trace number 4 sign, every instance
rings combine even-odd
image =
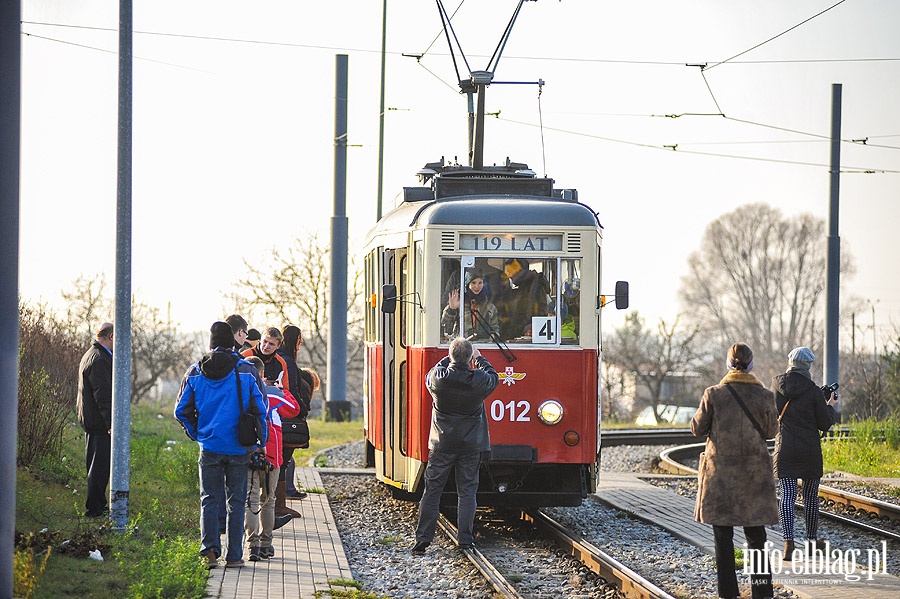
[[[532,317],[532,344],[556,344],[558,336],[558,324],[555,316],[542,316],[538,317]]]

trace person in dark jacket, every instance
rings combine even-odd
[[[490,450],[490,441],[484,401],[498,385],[499,376],[492,366],[468,340],[458,337],[451,342],[448,355],[430,370],[426,376],[426,385],[433,398],[432,419],[429,441],[429,456],[424,475],[425,486],[420,505],[413,553],[423,553],[434,537],[441,496],[450,474],[454,470],[458,499],[458,542],[461,549],[474,546],[473,532],[480,464],[483,453]]]
[[[249,338],[248,325],[247,321],[240,315],[236,314],[233,314],[226,317],[225,322],[231,327],[234,338],[234,351],[238,353],[250,347],[246,342]]]
[[[772,393],[752,374],[753,352],[745,343],[735,343],[730,348],[727,357],[728,372],[718,385],[706,389],[690,425],[693,435],[708,437],[699,468],[699,485],[694,515],[696,520],[713,526],[719,598],[734,598],[740,596],[734,566],[733,526],[742,526],[750,549],[757,550],[755,555],[765,555],[766,532],[765,525],[777,523],[778,519],[774,479],[772,475],[772,461],[765,441],[776,434],[776,415]],[[758,559],[752,562],[751,591],[753,599],[773,597],[771,569]]]
[[[188,437],[200,444],[199,471],[200,484],[201,542],[200,554],[205,557],[210,568],[214,568],[221,553],[218,513],[221,493],[225,494],[227,505],[227,533],[228,543],[225,566],[230,567],[243,565],[243,537],[250,453],[261,447],[240,445],[238,434],[238,422],[241,411],[253,414],[258,418],[258,429],[262,435],[261,442],[264,447],[268,437],[268,402],[260,389],[265,389],[256,368],[234,352],[234,338],[231,327],[226,322],[216,322],[211,326],[210,352],[189,368],[184,377],[174,413]]]
[[[103,323],[99,328],[91,347],[82,357],[79,368],[78,390],[76,403],[79,422],[86,434],[85,457],[87,476],[87,487],[85,507],[85,517],[99,517],[108,512],[107,497],[107,489],[110,477],[111,463],[112,378],[112,359],[114,327],[112,323]]]
[[[781,488],[780,518],[784,539],[784,559],[790,561],[795,548],[794,508],[798,493],[797,479],[802,479],[806,529],[806,537],[814,549],[825,545],[817,540],[818,518],[819,514],[818,489],[823,472],[823,462],[819,431],[825,432],[838,420],[833,406],[837,403],[837,395],[832,393],[826,400],[823,390],[812,381],[810,368],[816,357],[808,347],[796,347],[788,355],[788,368],[785,373],[774,377],[772,381],[779,423],[775,446],[775,477],[779,479]]]

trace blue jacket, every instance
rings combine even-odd
[[[228,455],[242,455],[253,449],[241,445],[238,441],[237,425],[240,412],[237,385],[241,385],[244,411],[259,415],[260,429],[267,438],[268,433],[267,412],[267,400],[261,391],[262,383],[256,368],[233,352],[231,348],[216,348],[190,367],[184,377],[178,403],[174,412],[175,417],[182,425],[188,436],[199,443],[203,451]]]

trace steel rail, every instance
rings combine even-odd
[[[888,518],[896,522],[900,522],[900,506],[847,491],[824,485],[819,486],[818,495],[826,501],[826,508],[830,504],[842,506],[850,511],[864,511],[865,513]],[[697,475],[697,470],[677,461],[673,454],[695,452],[704,444],[693,444],[667,449],[660,453],[660,468],[676,474]],[[900,534],[843,515],[821,510],[820,516],[860,529],[887,537],[896,540],[900,540]],[[803,508],[802,502],[798,501],[796,505]]]
[[[475,546],[461,550],[466,556],[493,587],[502,597],[510,599],[523,599],[516,589],[490,562]],[[443,514],[439,514],[438,525],[451,541],[458,546],[456,528]]]
[[[629,599],[675,599],[674,597],[587,541],[579,535],[567,529],[552,518],[539,510],[522,512],[523,519],[534,524],[541,532],[552,537],[575,557],[593,571],[615,586]]]

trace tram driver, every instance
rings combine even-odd
[[[448,302],[442,313],[441,328],[445,340],[451,340],[460,335],[460,306],[463,305],[464,337],[468,340],[474,342],[485,342],[497,338],[500,329],[498,311],[495,305],[491,302],[485,289],[484,275],[470,270],[465,273],[465,293],[461,299],[459,287],[451,289],[448,295]]]

